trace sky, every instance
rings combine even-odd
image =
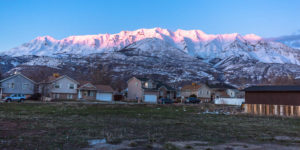
[[[299,17],[300,13],[300,0],[0,0],[0,51],[7,50],[20,45],[33,39],[39,36],[49,35],[57,39],[61,39],[73,35],[81,35],[107,33],[117,33],[123,30],[134,30],[142,28],[152,28],[157,27],[166,28],[171,30],[182,29],[188,30],[193,29],[199,29],[210,34],[236,33],[245,34],[253,33],[263,37],[273,37],[291,34],[300,30],[300,21]]]

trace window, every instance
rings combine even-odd
[[[160,96],[163,96],[164,95],[162,90],[161,92],[160,90]]]
[[[145,82],[145,87],[148,88],[149,86],[148,82]]]
[[[136,87],[138,87],[138,82],[136,82]]]
[[[68,94],[67,97],[67,99],[73,99],[73,94]]]
[[[57,99],[59,99],[60,95],[61,94],[56,94],[58,93],[54,94],[54,98]]]
[[[69,84],[69,89],[74,89],[75,87],[75,85],[73,84]]]
[[[24,83],[23,85],[23,89],[28,89],[29,88],[29,84],[28,83]]]
[[[54,87],[56,88],[60,88],[60,84],[55,84]]]
[[[8,87],[12,89],[14,89],[14,83],[8,83]]]
[[[94,96],[94,92],[92,91],[90,91],[89,96]]]

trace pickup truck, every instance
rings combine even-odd
[[[11,94],[11,95],[4,98],[4,101],[7,102],[17,101],[18,102],[23,102],[26,98],[27,97],[23,94]]]

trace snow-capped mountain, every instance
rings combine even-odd
[[[270,38],[270,40],[282,43],[296,49],[300,49],[300,31],[297,32],[291,35],[288,35],[274,38]]]
[[[251,59],[256,59],[261,62],[270,63],[284,63],[299,64],[299,52],[296,51],[280,43],[264,41],[261,37],[253,34],[242,36],[236,33],[230,34],[222,34],[214,35],[205,33],[200,30],[178,30],[174,32],[167,29],[156,28],[152,29],[141,29],[134,31],[123,31],[117,34],[106,34],[77,36],[71,36],[61,40],[57,40],[49,36],[39,37],[31,41],[20,46],[7,51],[1,54],[13,56],[33,55],[42,56],[54,56],[68,54],[86,56],[95,53],[111,52],[120,50],[133,43],[144,39],[155,38],[167,42],[172,49],[178,49],[190,55],[200,57],[209,60],[217,58],[224,59],[230,56],[240,56]],[[157,43],[156,47],[161,47],[160,43]],[[163,52],[164,48],[156,49]],[[149,42],[153,42],[150,39]]]
[[[80,79],[92,79],[94,74],[99,70],[118,85],[133,76],[147,76],[171,83],[179,83],[191,81],[217,81],[230,83],[235,85],[273,83],[287,83],[300,79],[300,51],[292,48],[274,40],[264,39],[254,34],[242,35],[236,33],[230,34],[207,34],[199,30],[181,30],[171,31],[167,29],[156,28],[152,29],[141,29],[134,31],[123,31],[117,34],[107,34],[76,36],[72,36],[59,40],[53,38],[49,36],[39,37],[31,41],[20,46],[4,52],[0,56],[0,66],[2,71],[10,73],[16,70],[25,72],[31,70],[32,72],[27,74],[35,74],[37,69],[43,75],[49,73],[49,70],[66,74],[75,75]]]

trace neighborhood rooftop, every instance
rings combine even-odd
[[[265,86],[252,86],[244,89],[244,91],[278,91],[276,92],[280,91],[278,92],[283,91],[300,91],[300,86],[291,85],[275,86],[267,85]]]

